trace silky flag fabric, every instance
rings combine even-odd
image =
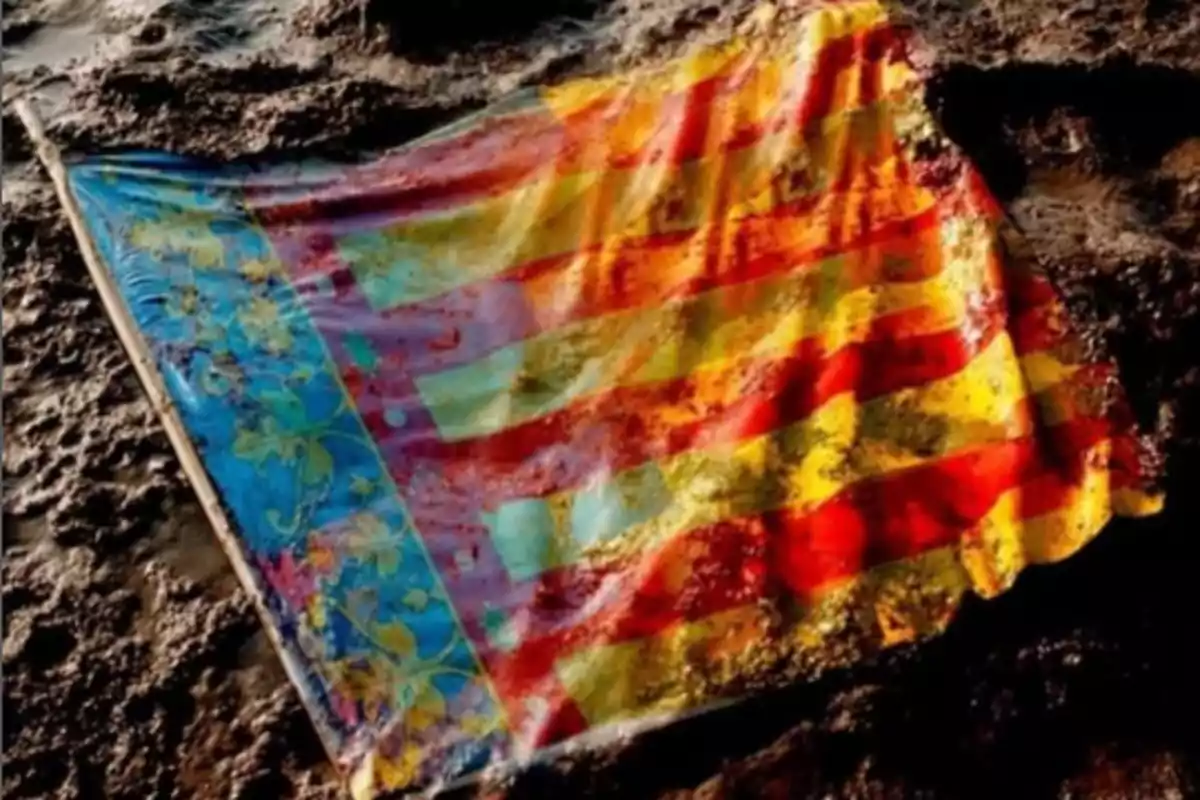
[[[938,136],[905,53],[905,37],[874,2],[821,5],[787,34],[701,49],[657,71],[527,92],[366,164],[212,165],[159,154],[106,155],[71,161],[68,178],[89,232],[179,411],[234,529],[253,592],[266,601],[296,683],[357,798],[439,788],[543,754],[558,744],[663,722],[944,627],[964,592],[996,595],[1028,564],[1065,558],[1097,534],[1112,513],[1151,514],[1160,502],[1143,489],[1138,440],[1121,403],[1107,400],[1111,369],[1081,359],[1049,283],[1002,259],[997,210],[973,169]]]

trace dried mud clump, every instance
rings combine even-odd
[[[301,65],[263,58],[249,65],[215,66],[187,60],[165,73],[150,65],[106,70],[90,77],[86,90],[78,93],[78,107],[84,110],[82,124],[65,125],[58,133],[78,149],[95,149],[116,138],[128,145],[164,148],[207,158],[238,158],[264,155],[281,158],[315,152],[330,158],[359,156],[384,142],[421,135],[457,112],[475,106],[469,99],[425,98],[407,89],[349,75],[332,74],[327,61]],[[87,120],[104,113],[107,124],[98,129]],[[187,127],[178,125],[181,118],[189,119]]]
[[[320,37],[355,37],[384,44],[393,52],[416,56],[446,55],[458,49],[491,43],[500,43],[527,36],[536,29],[550,23],[572,20],[579,21],[593,18],[603,0],[528,0],[524,2],[494,2],[490,0],[447,0],[431,3],[401,3],[390,0],[329,0],[303,14],[299,20],[299,30]]]

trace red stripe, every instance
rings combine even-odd
[[[560,658],[587,647],[649,637],[685,621],[696,620],[785,591],[806,600],[828,582],[858,574],[880,564],[912,557],[955,542],[970,531],[1007,491],[1024,484],[1032,501],[1021,505],[1026,518],[1062,507],[1082,473],[1082,449],[1065,469],[1044,460],[1038,437],[1028,437],[945,458],[926,465],[855,484],[813,510],[785,509],[723,522],[679,536],[655,552],[636,561],[595,567],[573,566],[542,577],[519,650],[493,674],[512,692],[528,691]],[[1106,420],[1087,419],[1064,423],[1069,438],[1082,446],[1098,444],[1110,432]],[[585,605],[607,595],[616,598],[595,614],[585,613]],[[1128,485],[1128,476],[1118,470],[1113,473],[1114,485]]]
[[[268,224],[327,223],[341,218],[380,215],[396,218],[505,192],[552,168],[563,174],[582,169],[635,168],[658,156],[656,142],[631,155],[613,156],[604,145],[609,131],[629,102],[628,93],[618,92],[562,120],[543,110],[481,120],[476,127],[463,135],[433,142],[348,172],[346,183],[328,187],[300,201],[266,204],[270,190],[246,192],[255,214]],[[702,156],[713,102],[731,92],[739,75],[726,72],[695,84],[680,95],[664,97],[663,108],[684,114],[676,140],[665,156],[677,164]],[[856,51],[855,36],[830,41],[819,53],[795,121],[806,128],[830,113],[830,99],[825,96],[840,70],[852,65]],[[881,61],[900,44],[904,33],[886,24],[856,35],[871,43],[863,51]],[[761,124],[734,131],[718,150],[725,152],[750,146],[762,138],[772,126]],[[879,61],[859,67],[865,70],[877,69]],[[730,66],[736,69],[742,62],[735,60]]]
[[[655,384],[622,387],[581,400],[569,407],[493,434],[459,442],[421,441],[409,453],[441,461],[453,483],[474,487],[488,507],[514,498],[543,496],[581,485],[599,468],[615,471],[684,451],[762,434],[802,419],[834,396],[853,390],[859,402],[950,376],[961,370],[1006,327],[1019,356],[1061,345],[1067,333],[1061,325],[1046,326],[1047,315],[1059,313],[1053,291],[1045,279],[1031,272],[1006,275],[1006,310],[997,299],[979,298],[973,317],[961,329],[913,336],[910,331],[924,327],[926,310],[919,308],[877,318],[868,339],[827,354],[819,336],[799,341],[787,358],[761,358],[735,366],[745,383],[736,402],[696,409],[698,377],[691,375]],[[688,411],[691,421],[669,426],[652,426],[656,410],[673,407]]]
[[[881,39],[889,45],[897,42],[897,30],[889,24],[866,32],[847,35],[830,41],[817,54],[806,84],[803,98],[797,109],[797,123],[803,128],[816,120],[823,119],[831,114],[839,74],[847,68],[856,65],[854,61],[862,41]],[[878,55],[878,60],[882,61],[886,47],[876,42],[870,51]],[[869,68],[862,71],[873,71]]]
[[[466,135],[426,145],[364,167],[347,169],[342,181],[322,187],[303,199],[290,202],[275,202],[268,191],[248,194],[254,213],[268,224],[277,225],[304,223],[328,224],[342,218],[356,219],[376,215],[398,216],[458,204],[468,199],[503,192],[531,179],[548,166],[547,153],[557,153],[562,148],[565,136],[561,122],[541,108],[516,115],[483,119]]]
[[[613,472],[681,452],[760,435],[805,418],[833,397],[851,390],[859,402],[956,374],[1003,331],[1004,316],[993,302],[962,329],[904,337],[913,324],[923,322],[924,308],[877,318],[870,339],[827,354],[819,336],[800,341],[786,358],[749,360],[736,368],[745,382],[736,402],[695,410],[690,416],[694,421],[652,427],[647,421],[656,410],[673,407],[690,410],[699,380],[695,375],[656,384],[620,388],[582,401],[567,409],[491,435],[456,443],[425,442],[426,454],[444,464],[445,473],[455,484],[476,487],[489,507],[513,498],[543,496],[579,486],[599,468]]]
[[[1008,307],[1012,310],[1014,319],[1009,332],[1017,346],[1027,352],[1032,352],[1051,349],[1069,340],[1069,319],[1053,286],[1043,275],[1031,270],[1009,266],[1005,274],[1005,286]]]
[[[851,238],[840,225],[831,227],[827,241],[817,246],[797,246],[787,227],[814,225],[807,216],[820,199],[815,197],[737,221],[726,256],[709,271],[690,272],[675,284],[663,278],[662,258],[694,239],[694,230],[627,240],[612,261],[606,264],[606,281],[603,287],[584,281],[560,317],[537,322],[534,312],[525,314],[526,325],[502,327],[497,321],[513,316],[511,302],[520,302],[519,284],[569,270],[574,274],[596,271],[603,247],[597,246],[532,262],[503,275],[456,289],[446,294],[385,312],[375,336],[387,350],[403,354],[406,371],[417,376],[468,364],[499,348],[542,333],[549,323],[559,326],[631,308],[685,299],[703,292],[810,268],[826,258],[852,251],[886,246],[893,249],[888,255],[909,256],[914,267],[909,273],[894,270],[875,276],[893,281],[931,278],[919,248],[935,246],[920,235],[933,229],[943,216],[937,206],[905,219],[880,219]],[[488,321],[489,336],[464,335],[478,326],[479,320]],[[497,297],[507,298],[506,308],[496,308]]]

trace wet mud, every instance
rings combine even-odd
[[[1186,798],[1200,795],[1200,653],[1195,646],[1195,567],[1200,561],[1200,448],[1200,5],[1184,0],[907,0],[897,8],[925,42],[918,55],[929,74],[929,99],[946,131],[975,160],[1012,218],[1016,257],[1034,259],[1055,279],[1091,343],[1117,360],[1126,389],[1165,461],[1170,506],[1158,519],[1115,523],[1084,552],[1062,564],[1026,572],[1014,590],[994,601],[968,600],[946,636],[604,750],[571,754],[533,769],[501,789],[516,797],[727,798]],[[3,796],[15,798],[337,797],[336,777],[210,532],[104,315],[57,204],[14,118],[3,118]],[[665,59],[695,41],[728,35],[752,15],[753,3],[688,0],[539,0],[527,3],[243,0],[86,2],[4,0],[4,96],[34,91],[54,137],[69,147],[149,146],[214,157],[287,156],[303,151],[343,157],[392,146],[521,86]]]

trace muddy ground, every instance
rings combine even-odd
[[[1195,644],[1200,516],[1200,4],[1192,0],[904,0],[900,7],[925,40],[930,99],[949,134],[974,158],[1089,332],[1115,355],[1143,422],[1159,436],[1167,460],[1170,507],[1160,519],[1113,525],[1085,552],[1063,564],[1030,572],[999,601],[969,601],[945,637],[602,753],[575,757],[530,772],[514,788],[524,797],[1015,798],[1170,798],[1200,796],[1200,648]],[[13,798],[334,797],[334,774],[209,531],[90,287],[71,235],[14,119],[4,115],[3,422],[3,796]],[[304,148],[334,155],[390,146],[521,85],[664,58],[697,39],[724,35],[746,17],[750,3],[691,0],[444,0],[440,3],[346,2],[307,7],[294,0],[4,1],[5,96],[36,87],[54,138],[76,148],[142,144],[207,155],[284,155]]]

